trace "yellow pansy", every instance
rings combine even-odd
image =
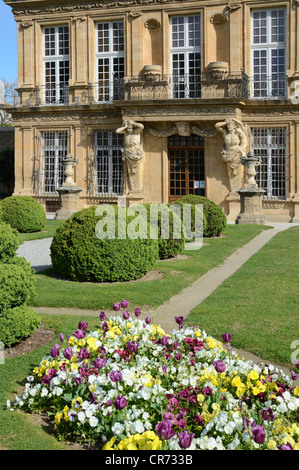
[[[198,337],[202,336],[201,331],[197,330],[196,330],[194,334],[195,334],[196,337]]]
[[[102,450],[113,450],[113,446],[115,442],[116,438],[116,436],[114,436],[103,446]]]
[[[257,371],[256,370],[253,370],[247,375],[247,379],[250,380],[257,380],[259,377],[259,375]]]
[[[277,445],[275,440],[270,439],[267,444],[268,451],[269,450],[275,450]]]
[[[238,397],[242,397],[244,394],[247,388],[246,387],[244,384],[241,384],[237,387],[236,394]]]
[[[231,382],[234,387],[239,387],[242,383],[242,382],[239,376],[235,376]]]
[[[299,396],[299,386],[297,386],[294,390],[294,395]]]

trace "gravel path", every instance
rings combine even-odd
[[[24,242],[23,244],[18,247],[17,254],[20,256],[25,258],[30,263],[32,268],[37,272],[52,266],[52,263],[50,255],[50,246],[53,238],[46,238],[44,239],[36,240]]]

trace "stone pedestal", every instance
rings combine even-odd
[[[228,203],[228,211],[227,220],[230,221],[235,221],[238,214],[239,214],[240,210],[240,195],[236,192],[231,192],[225,199]]]
[[[235,221],[236,224],[258,224],[263,225],[266,223],[266,219],[262,211],[262,196],[265,191],[257,187],[249,188],[248,187],[239,190],[240,200],[241,205],[240,212]]]
[[[54,217],[55,220],[61,220],[69,218],[73,213],[78,211],[80,207],[79,202],[79,196],[82,189],[75,186],[64,186],[57,189],[59,196],[59,200],[61,209],[57,211]]]

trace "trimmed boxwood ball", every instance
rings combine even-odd
[[[46,222],[46,214],[43,208],[33,197],[27,196],[11,196],[1,201],[2,211],[2,217],[4,222],[9,223],[12,227],[17,229],[19,232],[28,233],[41,231],[44,227]]]
[[[17,230],[12,228],[11,225],[0,221],[0,263],[8,262],[11,258],[15,256],[15,253],[19,246],[19,243]]]
[[[171,258],[182,252],[184,248],[185,244],[185,239],[183,227],[181,220],[176,213],[170,210],[169,213],[169,234],[168,238],[162,238],[161,233],[162,233],[161,224],[161,212],[158,213],[158,239],[159,255],[159,259],[166,259]],[[154,216],[152,211],[152,221],[151,218],[151,203],[146,203],[148,204],[143,204],[147,211],[148,223],[154,223]],[[180,225],[180,238],[173,238],[174,230],[174,222],[178,222]],[[167,207],[171,208],[171,205],[160,205],[165,207],[161,207],[162,211],[165,210],[165,215],[166,213]],[[175,226],[175,230],[178,228]]]
[[[206,219],[206,225],[203,226],[203,237],[214,237],[218,236],[223,232],[227,225],[227,220],[225,214],[220,206],[215,203],[209,199],[205,197],[196,195],[186,195],[176,201],[179,205],[187,204],[193,204],[191,205],[199,204],[203,204],[203,213]]]
[[[36,313],[33,308],[26,305],[22,305],[9,309],[0,311],[0,341],[3,342],[5,346],[9,347],[19,342],[23,339],[27,338],[35,331],[40,327],[41,321],[39,317]]]
[[[35,279],[33,275],[26,265],[26,261],[17,261],[16,257],[16,264],[6,263],[0,263],[0,284],[1,288],[0,293],[0,311],[22,305],[31,299],[35,293]]]
[[[140,278],[152,268],[158,258],[158,245],[157,240],[152,240],[148,237],[143,239],[118,238],[118,211],[117,206],[112,206],[116,215],[111,218],[115,220],[116,234],[115,239],[99,239],[96,235],[96,227],[100,220],[110,220],[106,212],[101,218],[95,214],[97,205],[77,212],[59,226],[54,235],[50,249],[51,257],[54,270],[62,276],[75,281],[107,282],[124,281]],[[132,217],[125,217],[126,227],[132,221]]]

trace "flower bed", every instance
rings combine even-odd
[[[66,337],[60,334],[60,343],[54,344],[48,356],[44,358],[27,379],[24,393],[7,406],[12,409],[19,408],[28,412],[47,411],[52,414],[58,438],[96,443],[103,450],[161,450],[240,449],[281,450],[299,449],[299,387],[294,388],[292,379],[270,365],[261,364],[257,365],[240,359],[231,349],[231,336],[224,332],[223,342],[219,342],[197,327],[183,327],[184,317],[175,317],[178,328],[167,335],[160,326],[152,324],[151,318],[140,320],[140,309],[136,309],[135,315],[129,315],[127,300],[113,305],[116,315],[109,318],[101,311],[99,329],[88,332],[88,324],[81,321],[74,333]]]

